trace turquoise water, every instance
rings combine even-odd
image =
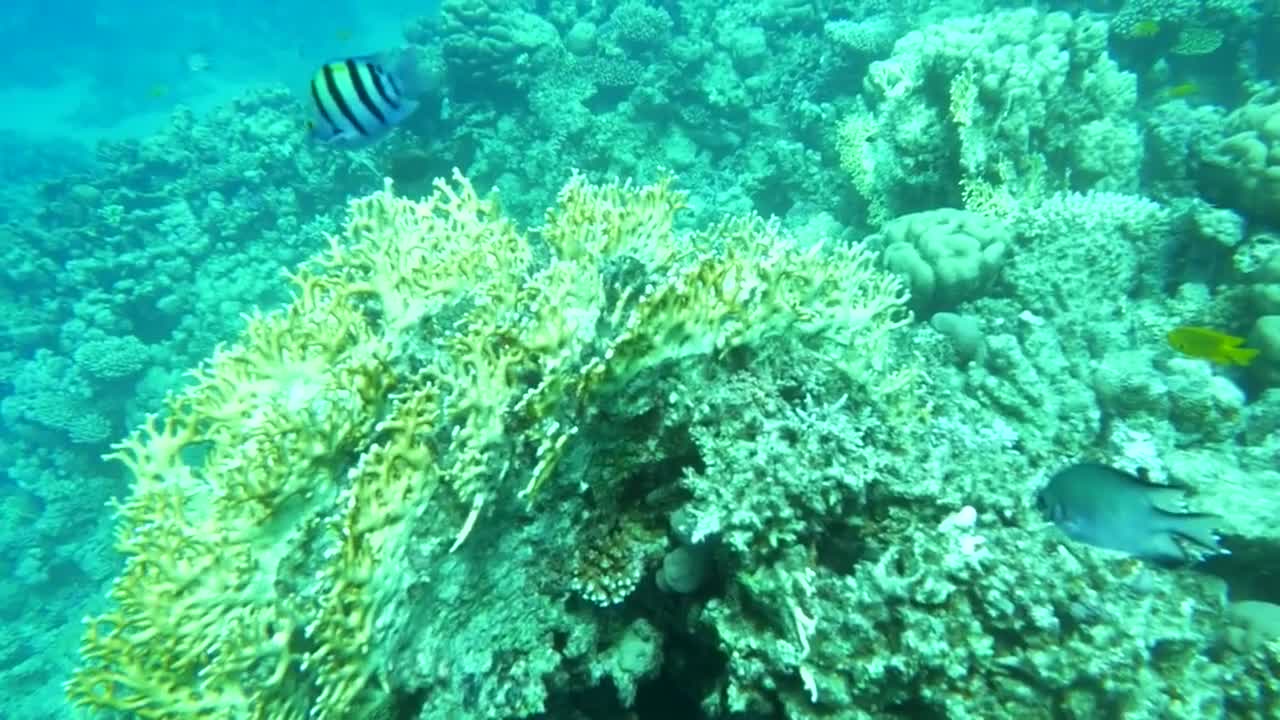
[[[1280,710],[1280,112],[1273,3],[1208,0],[1073,3],[524,1],[257,3],[158,4],[125,2],[9,3],[0,22],[9,72],[0,79],[0,304],[0,545],[10,569],[0,587],[3,718],[1278,718]],[[367,139],[317,142],[307,127],[328,122]],[[419,104],[403,121],[376,128],[379,112]]]

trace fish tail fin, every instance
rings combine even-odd
[[[1160,511],[1168,521],[1168,531],[1188,540],[1205,549],[1220,553],[1226,552],[1218,545],[1219,539],[1218,530],[1223,524],[1223,519],[1217,515],[1201,513],[1176,513],[1165,511]]]
[[[1237,347],[1226,348],[1225,356],[1234,364],[1240,366],[1248,366],[1254,359],[1259,354],[1259,350],[1255,348]]]
[[[432,61],[430,54],[425,48],[410,45],[383,52],[377,56],[378,61],[387,71],[393,75],[400,86],[402,95],[407,99],[419,98],[437,90],[441,80],[439,70]]]

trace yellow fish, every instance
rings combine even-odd
[[[1233,336],[1207,328],[1182,326],[1171,330],[1167,336],[1168,343],[1181,353],[1190,357],[1205,359],[1217,364],[1247,366],[1260,353],[1257,349],[1241,347],[1245,338]]]
[[[1169,87],[1166,94],[1171,98],[1185,98],[1199,93],[1199,88],[1195,83],[1189,82],[1185,82]]]
[[[1161,28],[1157,21],[1149,19],[1143,19],[1135,23],[1129,31],[1129,36],[1135,38],[1150,38],[1159,34]]]

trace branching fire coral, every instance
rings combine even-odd
[[[904,291],[863,246],[799,247],[772,222],[753,217],[730,219],[706,231],[678,234],[672,224],[685,199],[665,179],[649,186],[593,185],[575,173],[536,233],[522,234],[457,173],[423,202],[396,197],[389,188],[352,203],[345,232],[322,254],[295,272],[293,302],[279,311],[252,316],[238,344],[219,350],[196,374],[196,383],[168,399],[167,412],[118,445],[114,455],[134,476],[134,493],[121,507],[117,545],[128,561],[111,594],[113,608],[87,622],[81,665],[66,688],[73,703],[93,709],[131,712],[139,718],[250,718],[334,720],[367,717],[382,710],[392,695],[384,672],[380,610],[405,591],[404,552],[408,536],[429,532],[458,548],[493,503],[521,495],[533,503],[594,406],[642,373],[694,357],[717,359],[730,349],[773,342],[806,343],[852,374],[873,371],[889,330],[905,322]]]

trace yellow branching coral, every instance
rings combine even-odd
[[[347,226],[326,251],[291,275],[295,296],[287,308],[250,317],[240,342],[220,350],[195,373],[195,382],[169,399],[163,420],[152,418],[113,454],[134,475],[133,495],[121,505],[117,546],[128,560],[111,593],[112,609],[88,621],[80,667],[66,685],[70,699],[81,706],[153,719],[359,720],[385,711],[390,696],[378,626],[381,611],[405,591],[404,557],[410,534],[460,546],[494,499],[532,494],[552,477],[594,405],[653,368],[691,356],[717,357],[731,348],[774,342],[805,343],[853,373],[874,372],[887,332],[904,321],[904,292],[862,246],[798,246],[773,223],[754,217],[732,219],[703,232],[678,233],[672,225],[685,200],[666,179],[648,186],[594,185],[575,173],[537,232],[549,253],[537,261],[531,243],[456,171],[452,182],[438,180],[430,198],[413,202],[386,190],[352,202]]]
[[[868,203],[868,222],[874,225],[890,220],[883,193],[876,185],[876,169],[875,140],[880,130],[874,116],[865,110],[858,109],[852,112],[838,124],[835,139],[835,145],[841,168],[846,172],[855,189]]]

